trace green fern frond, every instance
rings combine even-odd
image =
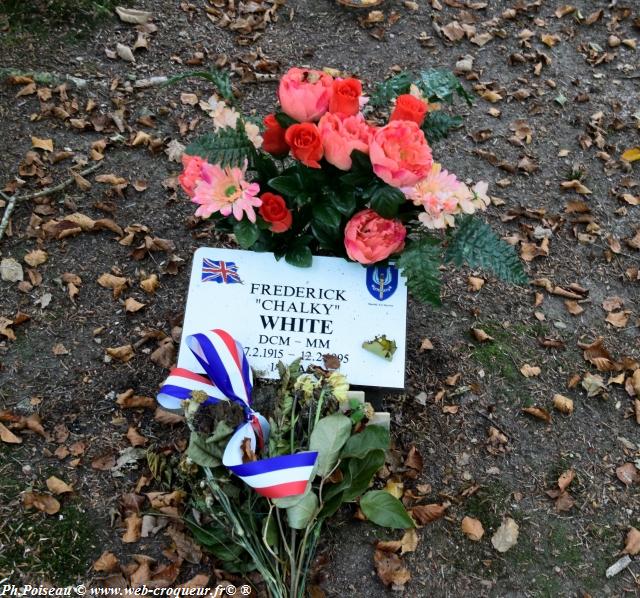
[[[445,261],[452,262],[458,266],[466,264],[473,268],[479,267],[493,271],[500,278],[508,282],[518,284],[525,284],[528,280],[521,261],[514,248],[496,235],[489,225],[477,218],[467,215],[458,220],[456,229],[451,237],[445,255]]]
[[[441,252],[438,241],[427,236],[407,246],[396,263],[401,272],[401,275],[407,277],[407,286],[410,292],[419,300],[436,305],[440,305],[441,278],[439,269],[442,259]]]

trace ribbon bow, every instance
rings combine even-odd
[[[223,464],[261,495],[270,498],[280,498],[304,494],[318,456],[318,452],[304,452],[242,463],[242,444],[246,437],[250,439],[252,452],[257,446],[262,449],[268,442],[270,427],[266,419],[251,408],[252,374],[241,344],[224,330],[216,329],[211,331],[187,336],[186,343],[206,373],[206,377],[182,368],[174,368],[163,384],[157,397],[158,403],[168,409],[179,409],[183,400],[188,399],[193,391],[204,391],[209,398],[207,402],[215,403],[226,400],[234,401],[243,408],[246,421],[235,430],[226,447],[223,456]]]

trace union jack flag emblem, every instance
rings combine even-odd
[[[213,282],[226,284],[237,283],[242,283],[237,271],[237,267],[234,262],[216,261],[205,258],[203,258],[202,273],[202,282]]]

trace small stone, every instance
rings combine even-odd
[[[3,258],[0,264],[0,277],[3,281],[12,282],[21,282],[24,278],[23,268],[19,262],[12,258]]]
[[[614,35],[610,35],[608,39],[608,45],[612,48],[618,47],[621,43],[621,39],[618,37]]]

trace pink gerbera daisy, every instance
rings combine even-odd
[[[202,164],[201,178],[196,185],[192,201],[199,204],[196,215],[206,218],[217,212],[227,217],[233,213],[234,218],[239,221],[246,215],[251,222],[256,222],[255,208],[260,206],[262,202],[257,196],[260,190],[258,183],[250,183],[244,179],[247,165],[242,168],[236,167],[227,167],[223,168],[218,165]]]

